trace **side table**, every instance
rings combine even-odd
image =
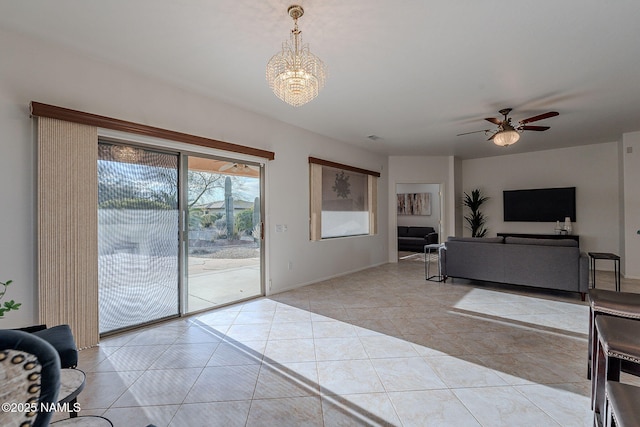
[[[60,403],[70,403],[70,416],[73,418],[77,417],[77,413],[75,410],[75,403],[77,403],[77,398],[80,393],[85,387],[86,377],[85,373],[81,370],[73,368],[60,369],[60,383],[58,397]]]
[[[593,288],[596,288],[596,282],[595,275],[596,277],[595,262],[597,259],[606,260],[610,260],[614,261],[615,287],[615,291],[620,291],[620,284],[621,280],[620,275],[620,257],[617,255],[612,253],[590,252],[588,254],[590,258],[590,267],[592,278]]]
[[[439,252],[441,244],[429,244],[424,246],[424,252],[425,274],[425,280],[437,282],[443,282],[443,277],[441,273],[440,259]],[[434,275],[430,275],[431,254],[435,251],[438,270],[438,274]]]

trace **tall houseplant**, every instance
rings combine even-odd
[[[484,237],[488,230],[485,228],[486,218],[479,208],[490,198],[482,195],[479,189],[474,189],[469,196],[465,191],[464,196],[463,203],[465,207],[469,208],[470,213],[464,217],[472,233],[472,237]]]

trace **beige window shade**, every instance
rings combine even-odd
[[[370,234],[373,235],[377,234],[378,230],[377,223],[377,197],[378,177],[369,174],[368,179],[368,196],[369,210],[370,230]]]
[[[79,124],[39,116],[38,121],[38,274],[39,296],[39,321],[50,326],[69,323],[79,348],[89,347],[97,344],[99,339],[98,313],[97,184],[97,127]]]
[[[312,163],[310,165],[310,240],[321,240],[321,222],[322,200],[322,166],[318,164]]]
[[[344,237],[366,234],[373,235],[377,234],[377,182],[381,173],[312,157],[309,157],[310,185],[310,213],[309,224],[310,230],[309,234],[312,241],[322,240],[323,238]],[[349,220],[346,217],[344,221],[333,221],[332,228],[338,232],[328,231],[327,224],[323,224],[323,216],[331,221],[331,210],[341,210],[336,200],[328,200],[327,195],[330,191],[331,184],[327,185],[323,176],[325,168],[331,171],[346,171],[364,175],[366,179],[366,187],[362,193],[367,193],[360,199],[364,201],[365,215],[369,218],[360,219],[360,224],[367,224],[353,233],[347,230],[340,235],[340,227]],[[360,206],[358,210],[363,211]],[[333,203],[333,207],[328,206]],[[348,197],[345,193],[344,198]]]

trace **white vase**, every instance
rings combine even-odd
[[[564,230],[568,233],[566,234],[571,234],[572,228],[571,220],[570,217],[565,217],[564,226]]]

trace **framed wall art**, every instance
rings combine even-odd
[[[430,193],[405,193],[401,194],[397,194],[397,215],[416,215],[427,216],[431,215],[431,208]]]

